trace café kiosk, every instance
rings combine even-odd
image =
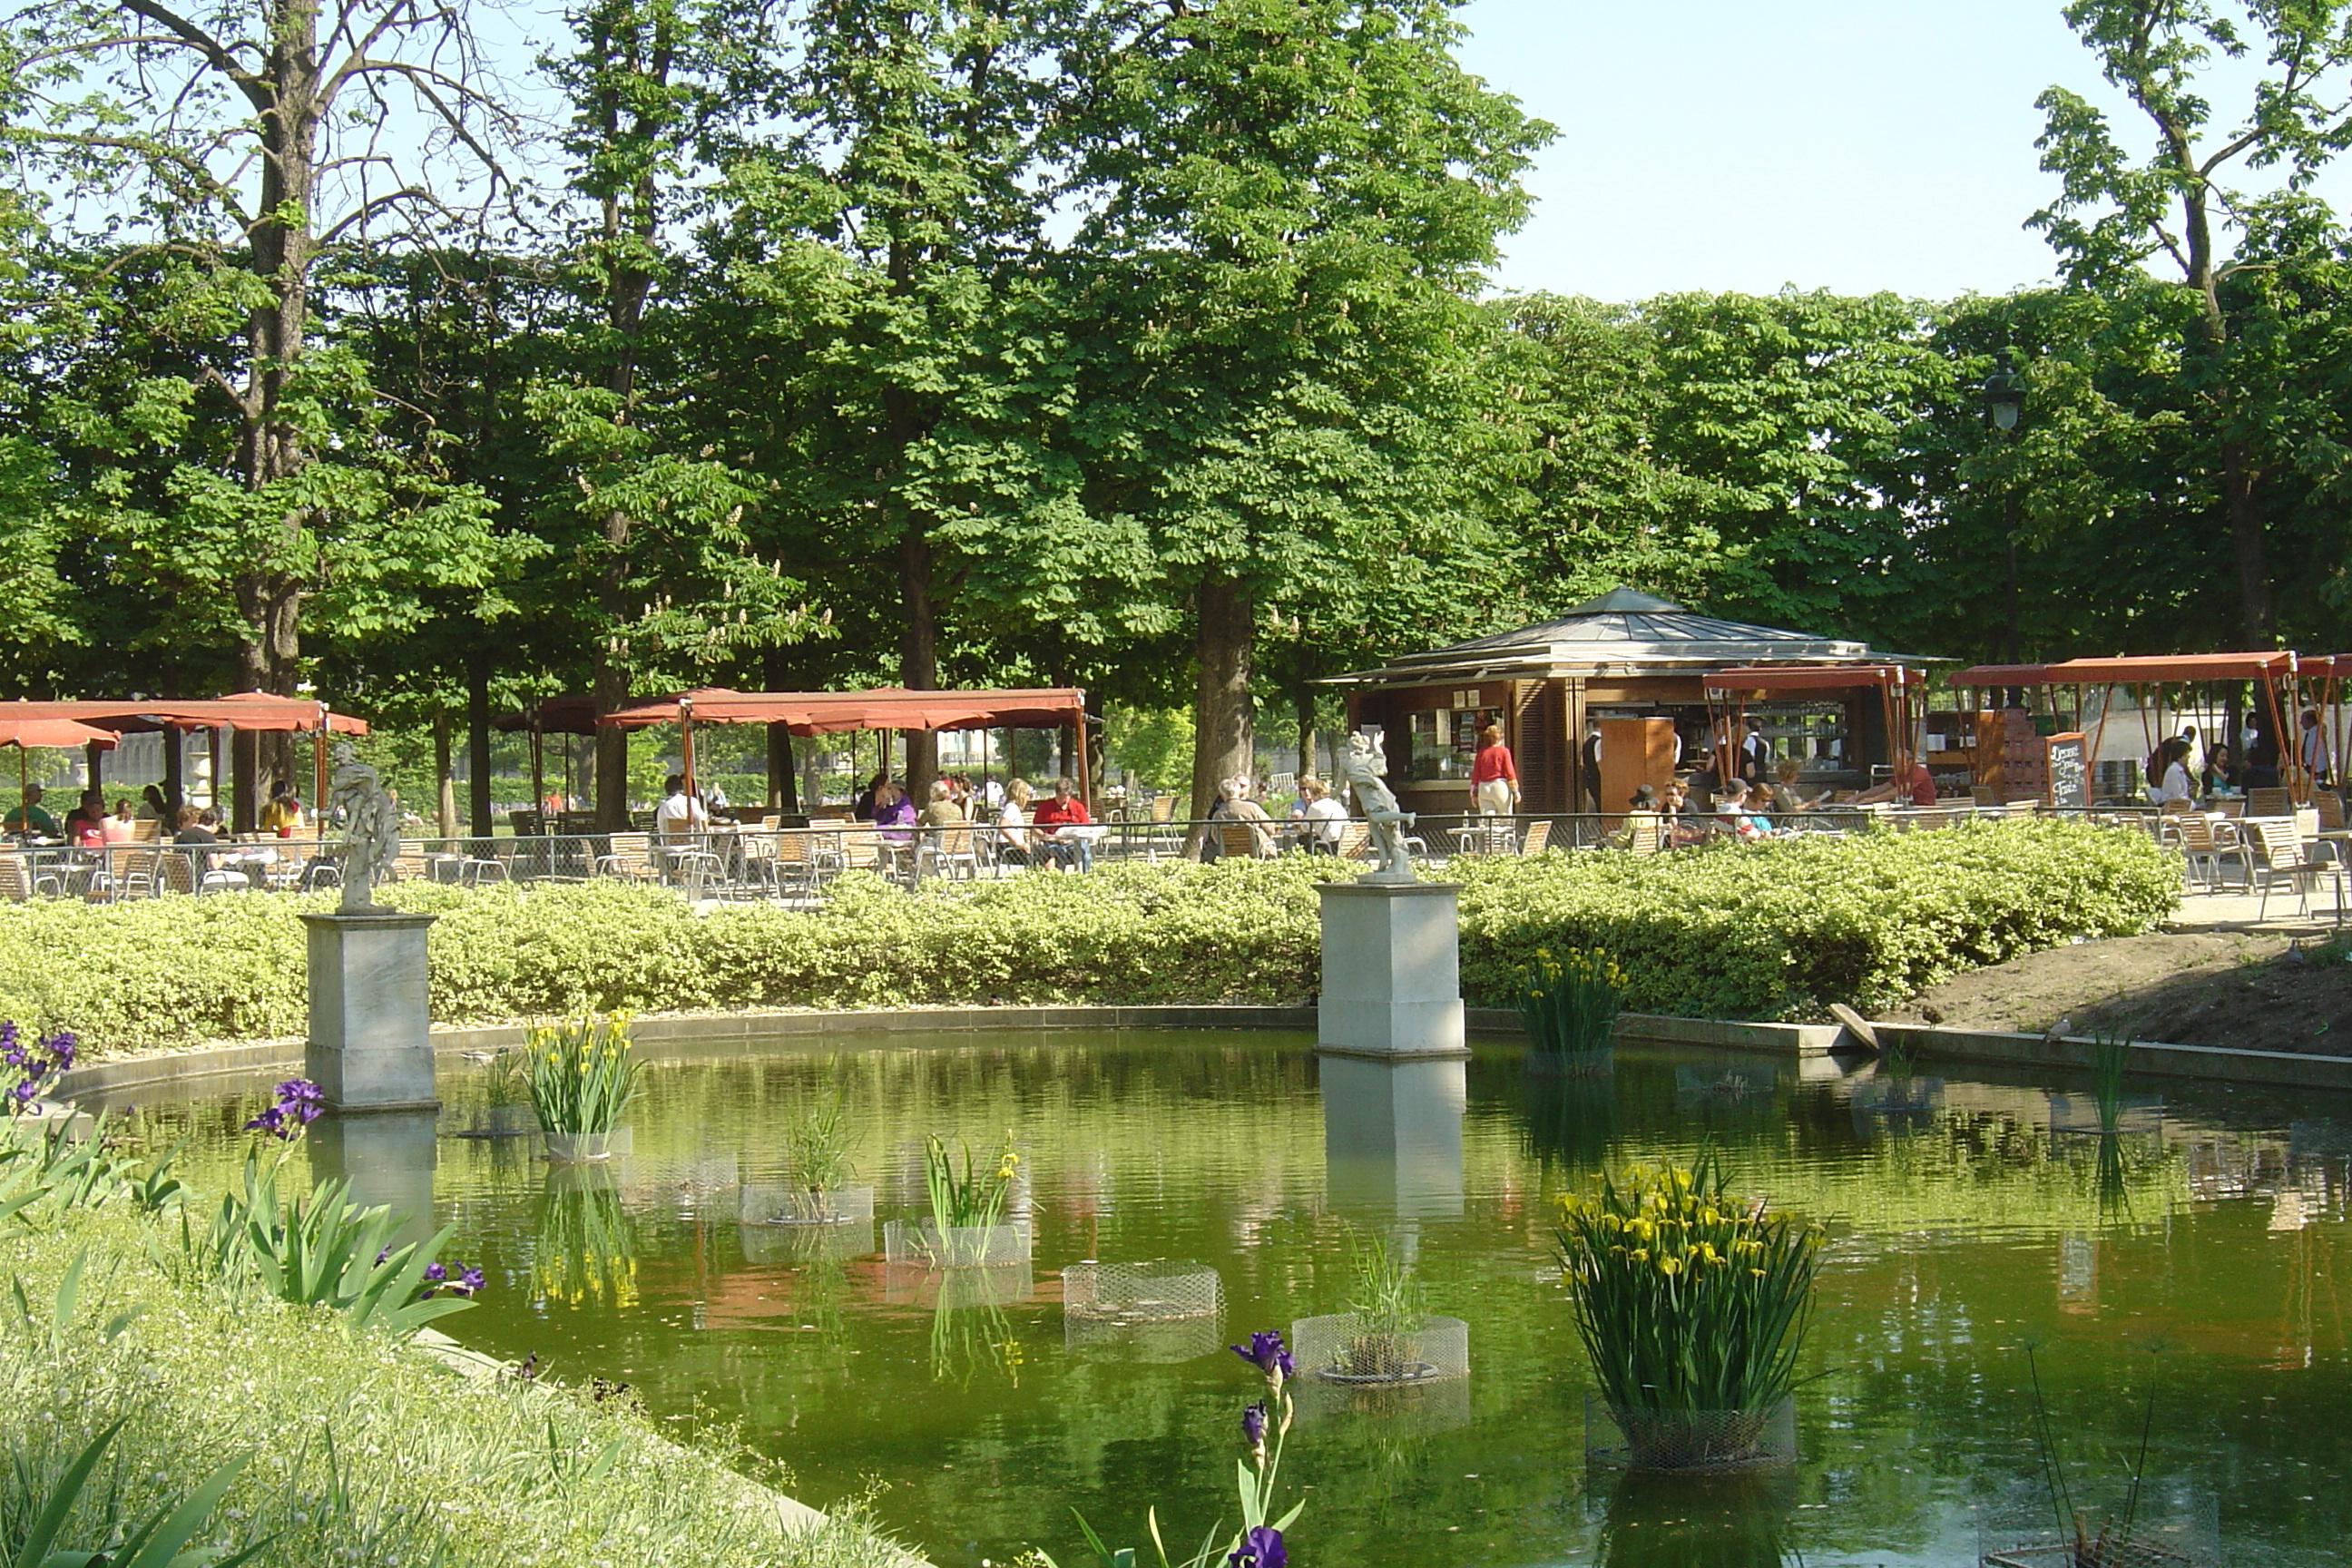
[[[1513,752],[1527,814],[1617,813],[1638,783],[1663,784],[1676,772],[1696,769],[1714,734],[1706,678],[1722,670],[1801,667],[1823,670],[1819,683],[1751,699],[1734,740],[1752,717],[1778,756],[1798,758],[1806,792],[1864,787],[1894,752],[1878,670],[1905,661],[1854,641],[1712,617],[1622,586],[1546,622],[1396,659],[1383,668],[1331,679],[1347,691],[1350,729],[1375,725],[1384,733],[1390,784],[1404,807],[1428,818],[1474,811],[1469,774],[1482,729],[1497,724]],[[1588,726],[1598,726],[1601,740],[1597,782],[1583,765]]]

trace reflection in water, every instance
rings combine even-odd
[[[1609,1497],[1602,1532],[1603,1568],[1778,1568],[1790,1558],[1784,1539],[1795,1494],[1788,1473],[1701,1475],[1631,1471],[1622,1476]]]
[[[1455,1217],[1464,1212],[1463,1121],[1465,1109],[1465,1064],[1462,1059],[1386,1062],[1327,1054],[1319,1060],[1328,1192],[1335,1207],[1398,1218]]]
[[[1618,1129],[1617,1088],[1608,1076],[1575,1078],[1531,1075],[1525,1085],[1525,1114],[1527,1146],[1540,1166],[1575,1173],[1601,1165]]]
[[[436,1155],[436,1113],[430,1110],[366,1113],[330,1112],[310,1126],[304,1140],[314,1186],[339,1176],[349,1179],[347,1201],[361,1207],[386,1207],[401,1222],[394,1246],[423,1242],[434,1233],[433,1204]]]
[[[571,1165],[550,1167],[541,1204],[532,1273],[534,1293],[542,1305],[578,1308],[590,1306],[631,1307],[638,1300],[638,1268],[631,1226],[618,1189],[620,1173],[609,1167]]]

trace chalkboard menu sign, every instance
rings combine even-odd
[[[2046,739],[2048,767],[2048,804],[2055,809],[2087,809],[2090,804],[2090,784],[2086,737],[2079,732],[2052,735]]]

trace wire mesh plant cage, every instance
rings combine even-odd
[[[1596,1049],[1582,1051],[1558,1051],[1531,1047],[1523,1057],[1523,1070],[1531,1076],[1570,1079],[1604,1079],[1613,1075],[1614,1057],[1613,1046],[1605,1045]]]
[[[701,1205],[737,1191],[740,1184],[740,1158],[734,1152],[653,1157],[637,1161],[639,1182],[654,1189],[649,1195],[656,1201],[668,1200]]]
[[[990,1268],[1011,1264],[1027,1264],[1031,1256],[1031,1233],[1026,1222],[982,1226],[950,1226],[943,1232],[929,1219],[912,1222],[894,1219],[884,1226],[884,1253],[887,1263],[916,1263],[937,1268]]]
[[[788,1226],[766,1224],[740,1224],[737,1231],[745,1262],[756,1265],[791,1265],[826,1260],[845,1260],[875,1252],[875,1229],[870,1220],[863,1223],[813,1226]]]
[[[1777,1070],[1770,1067],[1726,1064],[1711,1064],[1702,1067],[1680,1065],[1675,1069],[1677,1104],[1705,1103],[1742,1104],[1771,1094],[1778,1082]]]
[[[1410,1328],[1397,1328],[1352,1311],[1298,1320],[1292,1324],[1291,1345],[1301,1375],[1344,1386],[1401,1387],[1465,1378],[1469,1373],[1468,1329],[1465,1321],[1429,1315]]]
[[[737,1220],[743,1226],[869,1226],[873,1218],[875,1190],[870,1184],[812,1190],[786,1181],[743,1182],[739,1190]]]
[[[1979,1559],[1981,1568],[2217,1568],[2221,1561],[2218,1503],[2215,1494],[2183,1481],[2150,1481],[2130,1498],[2127,1480],[2101,1486],[2092,1495],[2076,1489],[2067,1500],[2074,1507],[2053,1506],[2046,1482],[2018,1480],[1977,1507]]]
[[[2161,1135],[2164,1101],[2160,1096],[2147,1094],[2126,1095],[2117,1101],[2112,1127],[2103,1117],[2096,1095],[2069,1092],[2053,1092],[2048,1095],[2051,1131],[2054,1137],[2095,1137],[2106,1131],[2138,1137]]]
[[[1302,1429],[1358,1422],[1376,1429],[1381,1439],[1424,1437],[1472,1426],[1471,1379],[1460,1377],[1414,1384],[1336,1384],[1318,1377],[1301,1377],[1292,1384],[1297,1422]]]
[[[1062,1271],[1066,1347],[1108,1359],[1162,1364],[1195,1359],[1222,1348],[1224,1301],[1221,1278],[1213,1268],[1190,1262],[1107,1263],[1091,1261],[1070,1266]]]
[[[1592,1465],[1639,1470],[1702,1473],[1770,1468],[1792,1464],[1798,1457],[1793,1399],[1786,1396],[1759,1409],[1723,1411],[1613,1407],[1596,1395],[1587,1394],[1585,1415],[1587,1463]]]
[[[934,1268],[926,1262],[886,1262],[882,1273],[882,1299],[885,1305],[929,1310],[1004,1306],[1031,1299],[1036,1288],[1031,1263],[1025,1261],[955,1268]]]
[[[461,1124],[449,1128],[448,1135],[463,1139],[488,1140],[531,1136],[541,1131],[533,1109],[527,1103],[487,1103],[468,1108],[452,1119]]]
[[[633,1128],[624,1127],[601,1133],[569,1134],[551,1132],[545,1134],[545,1152],[547,1160],[558,1163],[577,1163],[601,1162],[630,1154],[634,1149]]]

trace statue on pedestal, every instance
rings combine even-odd
[[[359,762],[353,748],[347,742],[336,747],[336,767],[331,781],[332,807],[343,825],[345,843],[341,870],[341,913],[379,912],[372,898],[373,885],[387,878],[397,852],[398,810],[383,786],[375,770]]]
[[[1360,730],[1351,735],[1341,761],[1342,773],[1368,826],[1379,863],[1363,879],[1369,881],[1410,883],[1416,880],[1403,833],[1415,820],[1412,814],[1404,813],[1384,780],[1387,766],[1382,741],[1378,735]]]

